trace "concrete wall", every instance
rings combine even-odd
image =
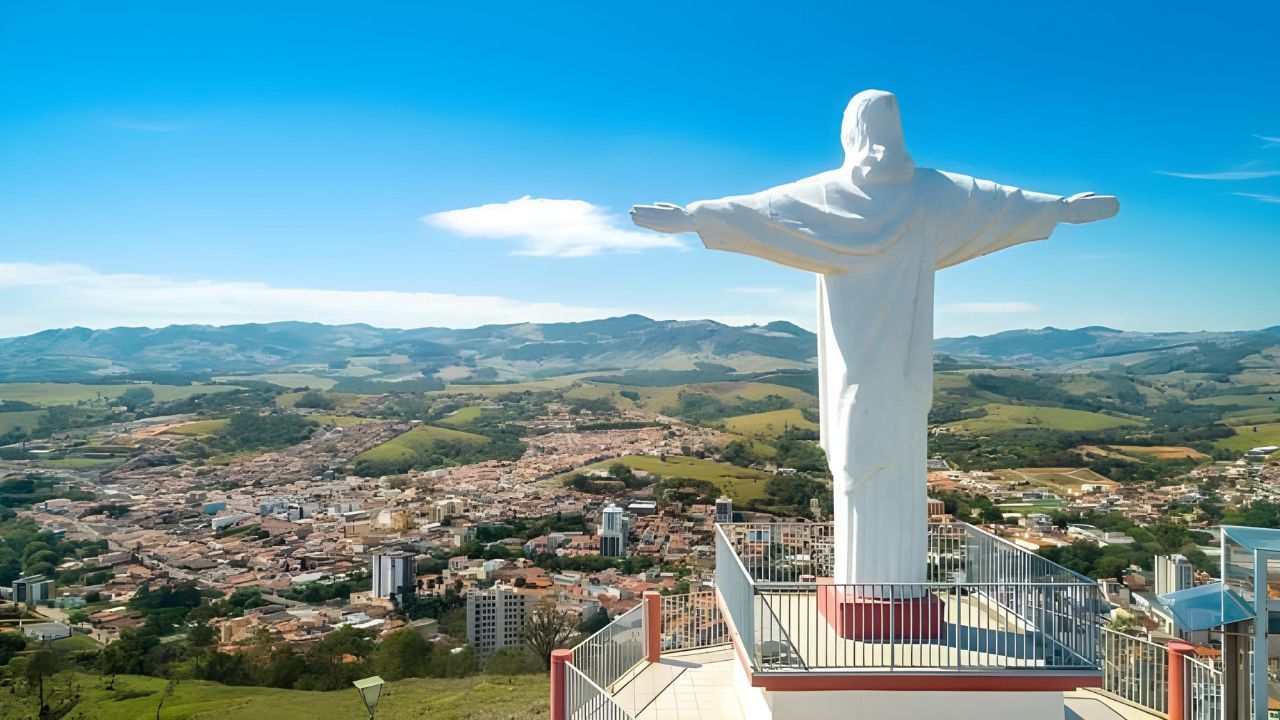
[[[735,657],[733,679],[742,707],[745,720],[814,720],[818,718],[839,718],[843,720],[1019,720],[1061,720],[1064,715],[1064,700],[1062,692],[901,692],[877,691],[775,692],[751,687],[741,663]]]

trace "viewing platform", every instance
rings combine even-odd
[[[847,718],[951,716],[1106,718],[1160,717],[1124,699],[1124,694],[1083,691],[1104,686],[1102,600],[1096,582],[966,523],[931,524],[924,583],[836,585],[831,582],[832,526],[818,523],[720,524],[716,529],[716,587],[678,597],[647,593],[643,604],[622,615],[578,647],[553,654],[552,720],[621,720],[651,718],[806,718],[835,713]]]

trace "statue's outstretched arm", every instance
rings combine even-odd
[[[677,204],[659,202],[652,205],[639,205],[633,206],[630,212],[633,223],[638,226],[658,232],[672,234],[687,232],[693,232],[697,230],[696,222],[690,213]]]
[[[1074,224],[1083,224],[1113,217],[1118,213],[1119,207],[1118,199],[1114,196],[1106,195],[1099,195],[1089,192],[1077,194],[1062,200],[1064,206],[1062,222]]]

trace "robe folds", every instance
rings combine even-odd
[[[757,193],[693,203],[687,209],[706,248],[747,254],[817,274],[821,441],[834,479],[835,577],[837,583],[908,583],[925,581],[927,542],[926,491],[927,417],[931,405],[934,271],[1021,243],[1047,238],[1063,216],[1064,199],[950,173],[911,167],[892,183],[876,183],[845,167]],[[861,595],[881,596],[887,589],[860,588]]]

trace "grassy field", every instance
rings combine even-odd
[[[957,433],[978,435],[1019,429],[1038,428],[1075,431],[1103,430],[1124,426],[1139,425],[1137,421],[1092,412],[1030,405],[987,404],[983,406],[987,412],[987,416],[948,423],[946,427]]]
[[[420,425],[401,435],[356,456],[356,460],[365,459],[372,461],[381,461],[406,459],[410,460],[417,457],[422,452],[430,450],[437,440],[463,441],[477,443],[489,443],[489,438],[481,435],[428,425]]]
[[[156,400],[166,401],[184,398],[192,395],[231,391],[238,388],[221,385],[202,385],[180,386],[153,384],[106,384],[102,385],[73,383],[2,383],[0,387],[0,400],[16,400],[45,406],[70,404],[102,398],[114,398],[131,388],[144,387],[153,391]]]
[[[1237,435],[1232,437],[1220,439],[1214,443],[1218,446],[1242,453],[1255,447],[1274,445],[1280,446],[1280,422],[1248,426],[1240,426],[1235,428]]]
[[[176,684],[171,695],[165,696],[165,679],[122,675],[116,677],[114,690],[106,690],[104,677],[79,675],[71,680],[83,688],[82,700],[67,717],[89,720],[133,720],[158,717],[162,720],[296,720],[301,717],[328,720],[365,720],[368,716],[355,689],[320,692],[227,686],[203,681],[185,680]],[[475,677],[459,679],[410,679],[385,684],[377,710],[378,720],[464,720],[534,720],[549,717],[547,677],[539,675],[507,677]],[[33,698],[0,692],[0,720],[35,718]],[[65,692],[66,676],[60,676],[51,684]],[[163,704],[157,717],[156,710],[163,698]]]
[[[224,382],[234,382],[238,380],[252,380],[269,383],[288,388],[299,388],[304,387],[321,390],[328,390],[337,384],[337,380],[316,375],[300,373],[268,373],[264,374],[237,376],[221,376],[213,379]]]
[[[1209,459],[1206,455],[1192,448],[1180,446],[1147,446],[1113,445],[1110,447],[1126,455],[1157,459],[1182,459],[1189,458],[1198,460]]]
[[[23,411],[0,413],[0,434],[19,427],[29,430],[34,428],[38,425],[40,416],[45,412],[41,410],[34,410],[30,411]]]
[[[194,437],[211,435],[217,432],[223,428],[228,424],[229,420],[225,418],[194,421],[175,426],[164,431],[168,433]]]
[[[1087,468],[1022,468],[1014,470],[997,470],[997,475],[1009,482],[1027,481],[1033,486],[1051,490],[1060,494],[1066,494],[1070,491],[1078,491],[1081,485],[1088,483],[1114,484],[1111,480]]]
[[[765,435],[770,436],[777,436],[789,427],[817,430],[817,424],[806,419],[799,408],[788,409],[730,417],[725,420],[726,430],[732,433],[749,436]]]
[[[455,426],[463,426],[468,424],[479,418],[484,411],[478,406],[468,406],[462,408],[438,421],[441,425]]]
[[[724,493],[736,500],[744,501],[764,498],[764,483],[770,477],[767,473],[726,463],[683,456],[668,456],[665,462],[659,457],[631,455],[603,462],[588,467],[603,470],[615,462],[622,462],[632,469],[656,474],[664,478],[689,478],[714,482]]]
[[[333,399],[336,403],[335,411],[341,413],[348,413],[361,406],[363,399],[370,396],[350,393],[323,393],[329,398]],[[277,406],[284,408],[293,408],[305,392],[292,392],[279,395],[276,399]]]
[[[124,460],[120,458],[64,458],[62,459],[46,460],[39,463],[40,467],[71,469],[84,469],[98,467],[105,467],[121,463]]]

